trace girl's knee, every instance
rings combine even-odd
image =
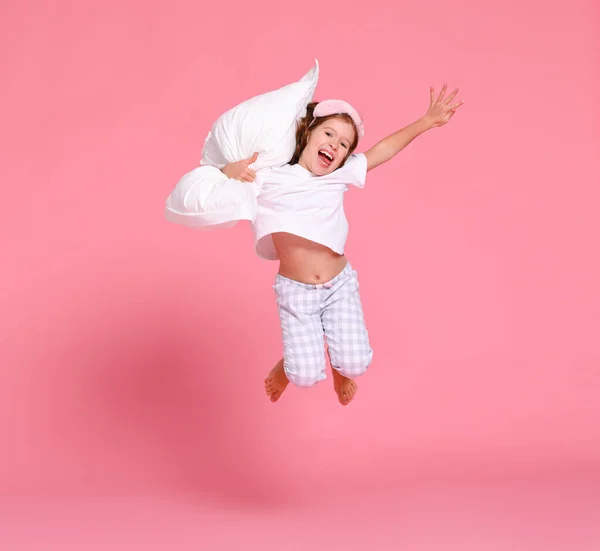
[[[284,365],[284,370],[288,381],[296,386],[308,388],[313,386],[322,380],[326,378],[325,371],[325,364],[322,370],[307,371],[290,368],[289,366]]]
[[[355,378],[364,374],[365,374],[372,362],[373,354],[372,350],[361,357],[346,358],[337,365],[335,367],[339,373],[348,378]]]

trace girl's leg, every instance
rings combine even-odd
[[[364,374],[371,363],[373,354],[370,344],[359,294],[359,284],[355,270],[349,270],[343,279],[335,284],[325,304],[322,315],[322,319],[329,349],[329,353],[334,376],[334,387],[341,403],[345,406],[353,398],[357,388],[356,384],[352,379]]]
[[[339,402],[343,405],[348,405],[352,400],[358,388],[356,382],[352,379],[344,376],[336,369],[332,367],[332,376],[334,384],[334,389],[338,397]]]
[[[326,368],[323,326],[321,320],[320,300],[321,296],[315,288],[307,285],[297,285],[279,276],[274,287],[277,297],[282,333],[284,357],[273,369],[265,381],[265,390],[271,397],[272,401],[276,401],[287,386],[287,381],[301,387],[310,387],[326,377]]]

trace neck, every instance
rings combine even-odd
[[[297,164],[309,171],[310,171],[309,167],[308,167],[303,155],[301,155],[299,159]]]

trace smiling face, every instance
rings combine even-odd
[[[326,120],[318,126],[311,130],[307,145],[301,153],[298,164],[318,176],[329,174],[338,168],[346,159],[356,137],[354,125],[340,117],[333,117]]]

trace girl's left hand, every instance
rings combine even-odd
[[[423,118],[428,122],[431,127],[437,127],[446,124],[455,113],[458,108],[464,103],[464,99],[454,104],[450,104],[459,90],[455,89],[445,100],[444,98],[447,87],[448,86],[444,84],[437,99],[434,99],[434,88],[430,86],[430,105],[426,114]]]

